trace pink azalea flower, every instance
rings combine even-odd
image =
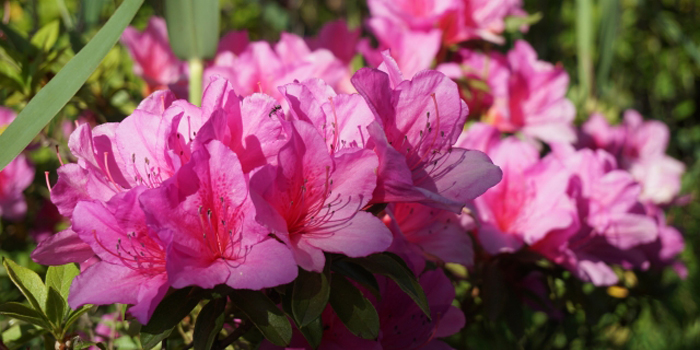
[[[68,145],[77,162],[65,164],[58,169],[59,179],[51,190],[51,199],[62,215],[71,218],[75,207],[81,201],[94,201],[107,202],[115,195],[137,186],[157,187],[163,181],[172,175],[189,156],[189,143],[202,123],[199,109],[183,101],[174,102],[174,95],[168,91],[159,91],[146,98],[131,115],[119,123],[108,123],[99,125],[92,129],[88,124],[81,124],[71,135]],[[91,248],[81,240],[73,230],[69,229],[43,240],[31,255],[37,263],[48,265],[59,265],[71,262],[81,263],[94,255]]]
[[[505,18],[509,16],[525,16],[526,14],[522,9],[522,0],[402,0],[398,1],[386,0],[369,0],[368,5],[373,18],[383,18],[387,20],[393,25],[415,31],[427,31],[437,27],[441,33],[442,40],[447,45],[456,44],[466,40],[481,39],[501,44],[505,41],[500,35],[505,29]]]
[[[219,76],[211,77],[210,83],[204,93],[202,104],[203,114],[210,116],[198,132],[195,141],[195,148],[205,144],[211,140],[218,140],[235,152],[242,166],[244,173],[248,173],[255,168],[270,163],[276,163],[278,151],[286,142],[287,136],[279,119],[283,114],[278,101],[267,95],[257,93],[241,99],[234,90],[230,82]]]
[[[99,125],[92,129],[88,124],[81,124],[71,135],[68,144],[70,151],[77,159],[77,163],[68,163],[58,169],[59,177],[51,192],[52,201],[64,216],[71,217],[73,208],[81,200],[99,200],[106,203],[114,194],[139,185],[154,187],[168,177],[172,175],[182,161],[179,152],[186,148],[178,144],[170,144],[166,141],[179,132],[177,122],[188,112],[195,108],[184,101],[179,101],[170,108],[174,101],[174,97],[170,91],[161,91],[153,94],[143,101],[132,114],[120,123],[107,123]],[[196,111],[186,115],[187,125],[180,126],[191,138],[201,124],[201,117]]]
[[[680,189],[681,176],[686,171],[683,163],[665,154],[669,139],[669,131],[666,125],[658,121],[650,121],[644,122],[642,116],[634,110],[626,110],[623,122],[620,126],[611,126],[601,114],[593,114],[582,128],[583,135],[589,140],[583,140],[583,145],[604,149],[614,155],[622,168],[629,170],[633,177],[642,184],[643,188],[641,196],[642,201],[658,204],[670,203],[678,194]]]
[[[547,238],[549,234],[570,235],[578,229],[578,214],[575,202],[567,194],[570,178],[569,172],[558,162],[552,159],[540,160],[539,153],[535,147],[525,142],[509,137],[490,147],[487,151],[492,160],[503,170],[503,180],[473,201],[480,223],[477,233],[477,237],[485,251],[490,254],[513,252],[521,248],[524,244],[532,245]]]
[[[321,48],[312,51],[303,39],[293,34],[283,33],[279,42],[275,44],[274,50],[269,43],[260,41],[251,43],[239,54],[219,55],[211,66],[205,69],[204,76],[206,82],[211,76],[220,75],[229,80],[233,86],[234,90],[244,97],[257,92],[264,92],[281,101],[281,96],[276,87],[299,80],[303,80],[314,77],[321,78],[334,87],[339,88],[349,85],[342,82],[348,79],[349,67],[327,49]]]
[[[546,142],[574,142],[576,138],[573,123],[575,116],[575,109],[572,103],[565,97],[569,81],[568,75],[563,68],[537,59],[537,54],[527,42],[520,40],[515,43],[515,47],[505,57],[495,51],[488,54],[473,52],[465,49],[460,52],[461,62],[441,65],[437,68],[455,80],[466,79],[470,94],[464,97],[470,106],[474,108],[475,115],[484,113],[483,119],[503,132],[519,132]],[[477,81],[484,82],[487,88],[482,87]]]
[[[382,17],[376,17],[368,19],[368,25],[379,41],[379,46],[375,49],[370,46],[368,39],[362,39],[358,45],[358,50],[363,54],[370,65],[377,68],[383,61],[382,52],[388,50],[395,59],[400,70],[410,79],[417,73],[422,70],[430,68],[440,48],[441,31],[437,29],[427,31],[420,31],[403,28]],[[417,46],[421,50],[416,50]]]
[[[119,193],[106,203],[95,201],[81,201],[75,208],[71,226],[83,242],[87,243],[101,260],[82,272],[73,282],[68,301],[73,310],[85,304],[109,305],[115,303],[134,304],[128,311],[143,324],[147,323],[156,307],[165,295],[169,287],[166,271],[165,246],[156,234],[146,225],[145,216],[137,200],[146,188],[138,187],[127,192]],[[116,285],[113,281],[120,281]]]
[[[452,24],[455,28],[452,30],[447,30],[445,40],[447,44],[452,44],[467,40],[476,39],[481,39],[501,44],[505,41],[500,35],[505,29],[505,18],[509,16],[514,16],[519,17],[528,15],[522,9],[522,0],[460,0],[460,8],[453,17],[442,21]],[[527,30],[527,28],[521,28],[521,30]]]
[[[321,136],[312,125],[302,121],[292,121],[291,126],[291,136],[287,144],[280,150],[276,166],[269,165],[256,172],[251,178],[251,190],[260,196],[263,201],[257,201],[258,220],[289,244],[297,262],[302,268],[313,271],[322,271],[325,264],[324,251],[344,254],[351,257],[361,257],[384,250],[391,244],[391,234],[381,221],[369,213],[360,210],[370,201],[376,182],[376,168],[378,163],[376,155],[369,150],[362,149],[351,152],[340,152],[333,157],[328,152]]]
[[[298,275],[292,254],[286,246],[268,235],[269,231],[255,222],[256,211],[248,195],[248,184],[236,154],[218,140],[212,140],[192,154],[190,161],[181,167],[174,176],[164,182],[160,187],[143,193],[140,198],[150,226],[156,231],[166,247],[166,267],[169,283],[176,288],[194,285],[204,288],[212,288],[220,283],[239,289],[259,289],[291,282]]]
[[[654,219],[647,216],[642,205],[638,200],[642,187],[625,171],[619,170],[613,157],[602,150],[594,151],[587,149],[575,151],[572,146],[563,144],[554,144],[552,157],[558,159],[574,176],[567,193],[577,202],[581,223],[581,229],[559,246],[551,242],[533,248],[573,271],[582,279],[598,285],[609,285],[617,282],[617,278],[609,264],[619,264],[627,268],[648,266],[648,261],[639,246],[655,241],[659,235],[658,226]]]
[[[490,52],[487,54],[462,48],[458,53],[456,62],[441,63],[436,69],[459,83],[467,85],[461,90],[463,98],[469,107],[471,116],[479,116],[486,113],[496,99],[508,98],[508,81],[511,75],[511,70],[505,55],[495,51]]]
[[[459,213],[466,203],[500,181],[501,171],[481,152],[452,147],[463,127],[468,111],[466,104],[460,98],[456,84],[441,73],[433,71],[421,71],[411,80],[404,80],[394,61],[387,56],[382,67],[388,74],[379,70],[366,68],[359,71],[352,78],[353,83],[370,107],[377,121],[368,127],[375,150],[379,157],[378,184],[373,196],[373,202],[418,202]]]
[[[546,62],[537,60],[537,55],[533,48],[525,41],[520,40],[515,43],[514,49],[507,53],[508,62],[511,68],[511,75],[508,81],[508,96],[504,99],[496,98],[493,106],[487,114],[486,118],[503,132],[514,132],[520,130],[525,134],[549,142],[574,142],[576,136],[572,124],[575,117],[575,109],[572,102],[565,98],[569,81],[567,73],[562,67],[557,67]]]
[[[121,37],[121,41],[127,48],[134,61],[134,73],[144,79],[147,84],[147,90],[143,95],[147,95],[157,90],[167,88],[168,85],[177,83],[182,77],[185,71],[185,63],[179,60],[171,50],[169,43],[166,24],[164,19],[157,17],[151,17],[145,30],[141,32],[131,26],[127,27]]]
[[[687,277],[687,269],[684,264],[676,260],[678,255],[685,249],[685,243],[682,234],[675,228],[667,224],[666,218],[664,212],[659,207],[652,204],[645,205],[647,215],[655,219],[658,226],[658,230],[659,234],[657,240],[642,247],[643,251],[650,261],[652,267],[659,268],[671,265],[678,274],[683,278]]]
[[[400,25],[411,29],[427,31],[435,27],[437,23],[449,13],[461,8],[460,0],[399,0],[395,1],[389,0],[368,0],[368,6],[373,17],[385,18],[395,25]]]
[[[24,217],[27,209],[27,205],[23,196],[23,192],[32,182],[34,178],[34,169],[24,155],[20,154],[5,167],[0,172],[0,217],[10,220],[19,220]],[[11,109],[0,106],[0,135],[16,117],[16,113]]]
[[[363,98],[357,94],[343,94],[337,95],[333,89],[320,79],[311,79],[298,83],[292,83],[279,88],[284,95],[289,106],[291,119],[302,120],[314,125],[327,145],[330,155],[345,149],[352,149],[365,148],[369,139],[367,128],[375,119],[369,107]]]
[[[394,240],[405,240],[404,244],[414,245],[417,249],[409,247],[390,249],[401,256],[400,249],[408,249],[421,253],[422,258],[444,262],[456,263],[471,267],[474,262],[474,253],[470,236],[468,232],[476,228],[474,221],[466,212],[459,215],[452,212],[428,207],[420,204],[410,203],[393,203],[386,209],[390,213],[389,226],[394,234]]]
[[[342,19],[326,22],[319,32],[317,37],[306,39],[308,46],[311,50],[316,50],[320,48],[324,48],[330,50],[335,56],[346,64],[350,64],[356,53],[356,48],[360,35],[360,28],[349,29],[346,22]]]

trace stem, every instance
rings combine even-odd
[[[192,58],[188,61],[189,67],[189,102],[199,107],[201,105],[202,95],[202,85],[203,65],[203,61],[198,58]]]
[[[230,334],[225,338],[219,342],[218,346],[213,349],[219,350],[223,350],[237,340],[242,336],[248,332],[252,327],[252,322],[244,322]]]

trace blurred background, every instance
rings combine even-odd
[[[673,271],[622,272],[624,288],[597,288],[565,276],[552,281],[553,287],[566,300],[561,317],[551,317],[513,300],[505,299],[495,315],[472,297],[473,287],[463,280],[458,286],[458,299],[467,316],[467,328],[448,340],[456,349],[505,348],[559,349],[563,348],[700,349],[700,239],[697,234],[700,227],[700,130],[700,0],[523,0],[531,27],[526,33],[519,33],[520,23],[509,23],[506,45],[492,49],[507,51],[516,39],[526,39],[537,50],[540,59],[563,65],[571,77],[568,97],[577,105],[579,123],[594,111],[603,113],[610,121],[618,121],[624,109],[635,108],[647,119],[659,120],[670,126],[671,138],[668,153],[686,164],[687,172],[683,180],[682,198],[668,214],[668,221],[684,233],[686,248],[680,259],[688,268],[688,278],[682,279]],[[1,0],[0,19],[0,104],[19,111],[37,92],[96,32],[121,2],[113,0]],[[97,123],[121,120],[132,111],[143,97],[144,83],[133,74],[131,61],[125,48],[117,45],[80,91],[30,147],[29,157],[36,167],[35,181],[25,192],[29,207],[27,217],[17,222],[3,220],[0,225],[0,254],[41,272],[44,268],[31,262],[29,254],[41,238],[66,226],[48,200],[49,193],[44,178],[45,170],[53,184],[59,165],[55,145],[65,145],[73,121],[79,119]],[[353,27],[358,27],[369,14],[364,0],[222,0],[221,32],[248,29],[251,40],[277,40],[282,30],[306,36],[315,35],[323,24],[342,17]],[[163,14],[162,1],[148,0],[131,25],[143,29],[150,16]],[[22,298],[2,270],[0,274],[0,303]],[[23,49],[15,34],[32,40],[33,49]],[[7,320],[0,319],[0,331],[7,332]],[[58,150],[67,158],[67,147]]]

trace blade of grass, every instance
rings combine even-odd
[[[119,7],[114,14],[87,45],[61,69],[57,75],[42,89],[36,95],[19,114],[16,118],[0,136],[0,169],[2,169],[20,153],[31,141],[56,115],[76,93],[119,39],[123,31],[131,21],[142,4],[144,0],[125,0]]]
[[[592,0],[576,0],[576,32],[577,50],[578,70],[579,82],[581,89],[581,102],[584,106],[591,91],[592,83],[592,60],[593,38],[593,31]]]
[[[600,25],[599,44],[599,48],[600,52],[598,62],[596,76],[596,91],[598,95],[603,93],[608,81],[614,53],[614,46],[619,25],[620,15],[620,4],[618,0],[609,0],[601,2],[602,9],[602,16]]]

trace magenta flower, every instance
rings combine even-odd
[[[460,134],[468,112],[467,106],[460,98],[456,84],[441,73],[433,71],[421,71],[411,80],[403,80],[401,73],[389,56],[383,66],[389,73],[367,68],[358,71],[352,79],[353,83],[370,107],[377,121],[368,128],[375,150],[379,157],[378,184],[373,196],[373,202],[418,202],[459,213],[466,202],[476,197],[500,181],[501,172],[482,152],[452,147]]]
[[[658,204],[670,203],[679,194],[681,177],[685,171],[685,167],[683,163],[665,154],[669,139],[669,131],[666,125],[658,121],[650,121],[644,122],[642,116],[634,110],[626,110],[623,122],[620,126],[610,126],[603,116],[599,114],[593,114],[582,128],[583,133],[587,140],[583,140],[582,144],[591,147],[604,149],[614,155],[622,168],[629,170],[633,177],[642,184],[643,188],[641,196],[642,201]]]
[[[286,246],[268,235],[269,231],[255,222],[256,211],[249,198],[247,181],[236,154],[216,139],[211,141],[193,153],[189,162],[181,167],[174,176],[164,182],[160,187],[143,193],[140,198],[149,223],[166,247],[166,267],[169,283],[176,288],[195,285],[205,288],[212,288],[220,283],[239,289],[259,289],[291,282],[298,275],[292,254]]]
[[[322,138],[311,124],[301,121],[293,121],[290,126],[291,136],[287,144],[280,150],[277,166],[267,165],[251,176],[251,192],[255,192],[263,201],[256,201],[258,220],[291,246],[296,262],[305,270],[322,271],[325,263],[324,251],[344,254],[351,257],[361,257],[386,250],[391,242],[391,234],[381,221],[369,213],[360,210],[370,202],[376,183],[376,168],[378,163],[376,155],[369,150],[362,149],[354,151],[340,152],[333,157],[329,154]]]
[[[171,84],[175,84],[182,78],[185,71],[185,63],[179,60],[172,51],[170,47],[165,20],[159,17],[151,17],[145,30],[141,32],[132,27],[127,27],[121,37],[121,41],[127,48],[134,61],[134,73],[144,79],[147,84],[147,89],[144,95],[148,95],[157,90],[166,88]]]
[[[0,172],[0,217],[10,220],[18,220],[24,217],[27,209],[27,205],[23,196],[23,192],[32,182],[34,178],[34,169],[24,155],[20,154],[5,167]],[[0,134],[4,131],[7,126],[15,119],[16,115],[13,110],[0,106]]]
[[[126,192],[119,193],[106,203],[95,201],[81,201],[75,208],[72,223],[73,228],[82,241],[89,245],[101,260],[82,272],[73,282],[68,300],[71,307],[75,309],[85,304],[107,305],[116,303],[133,304],[129,312],[143,324],[147,323],[156,307],[165,295],[169,287],[166,271],[165,246],[154,232],[147,227],[144,214],[139,206],[138,199],[146,188],[138,187]]]

